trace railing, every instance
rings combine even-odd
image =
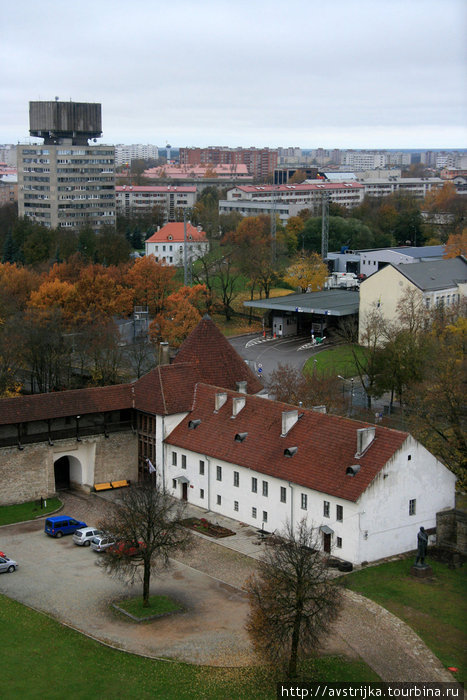
[[[21,435],[20,442],[17,435],[11,435],[0,438],[0,447],[18,446],[18,441],[21,446],[29,444],[44,442],[48,444],[49,438],[52,443],[57,440],[82,438],[95,435],[96,436],[119,432],[129,431],[133,427],[131,421],[107,424],[104,429],[104,425],[88,426],[80,426],[78,433],[75,427],[60,429],[53,429],[49,432],[41,432]]]

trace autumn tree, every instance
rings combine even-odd
[[[89,265],[81,270],[81,274],[76,284],[76,296],[74,310],[76,318],[81,320],[108,319],[115,315],[129,316],[133,309],[132,300],[133,292],[122,284],[117,283],[112,270],[98,265]]]
[[[80,327],[75,339],[76,354],[81,357],[82,370],[90,375],[92,385],[99,386],[111,385],[120,383],[122,379],[121,374],[124,363],[123,360],[122,349],[119,344],[120,338],[118,330],[113,321],[102,318],[98,318]]]
[[[164,308],[167,297],[175,291],[176,284],[175,281],[176,269],[172,266],[165,265],[161,263],[157,262],[154,255],[150,255],[137,259],[129,269],[125,276],[125,284],[131,289],[133,304],[143,306],[147,306],[151,315],[154,316],[160,313]]]
[[[25,267],[16,264],[4,263],[0,265],[0,319],[16,313],[25,309],[31,292],[39,287],[40,283],[40,279],[39,275]]]
[[[201,319],[201,310],[204,306],[204,301],[207,291],[205,285],[196,285],[192,287],[183,287],[167,298],[164,311],[153,320],[149,328],[149,336],[152,342],[166,341],[173,347],[179,347]]]
[[[298,255],[289,267],[285,271],[284,279],[291,287],[298,288],[303,292],[310,291],[317,291],[324,288],[324,284],[328,273],[328,269],[326,265],[322,260],[320,255],[316,253],[312,253],[307,255]]]
[[[108,573],[133,584],[138,578],[142,579],[143,587],[143,607],[150,607],[150,587],[151,577],[169,568],[171,556],[176,552],[187,547],[191,540],[190,533],[182,524],[185,513],[185,503],[175,499],[155,481],[149,480],[138,485],[133,485],[122,494],[110,515],[99,523],[101,529],[112,534],[118,543],[116,547],[109,549],[100,563]]]
[[[467,485],[467,415],[465,399],[467,392],[467,321],[464,313],[456,321],[445,328],[442,333],[430,334],[432,345],[431,352],[425,355],[423,371],[407,390],[406,403],[408,422],[411,431],[424,445],[447,465],[460,479],[461,489]]]
[[[464,228],[462,233],[456,234],[452,234],[449,236],[445,246],[444,258],[453,258],[462,255],[465,257],[467,256],[467,228]]]
[[[341,592],[337,584],[330,580],[319,542],[318,532],[303,519],[296,528],[289,524],[266,549],[260,562],[258,573],[247,581],[246,588],[250,606],[246,627],[256,652],[271,663],[284,663],[287,668],[287,677],[296,678],[299,660],[322,648],[323,641],[338,613],[341,601]]]
[[[77,305],[77,290],[75,285],[69,282],[60,280],[56,278],[44,281],[37,290],[32,290],[28,305],[30,309],[45,311],[49,309],[60,309],[63,321],[68,324],[75,320],[75,312]]]
[[[10,397],[18,395],[21,386],[17,379],[17,371],[20,365],[20,353],[17,351],[21,344],[20,323],[20,319],[11,315],[8,319],[0,319],[0,397]]]

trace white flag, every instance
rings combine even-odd
[[[154,466],[150,460],[148,459],[150,458],[146,458],[146,461],[148,465],[149,472],[150,474],[156,472],[156,470]]]

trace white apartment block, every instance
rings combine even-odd
[[[142,186],[125,185],[116,187],[116,203],[118,213],[127,216],[133,216],[151,211],[155,206],[163,208],[166,222],[178,220],[181,210],[191,209],[195,204],[197,193],[196,186],[165,185],[161,186]]]
[[[364,191],[364,186],[356,182],[332,183],[319,181],[293,185],[269,185],[259,186],[251,185],[237,186],[227,192],[227,202],[238,202],[243,201],[261,203],[261,202],[270,203],[274,201],[277,205],[296,205],[297,211],[308,208],[318,212],[323,200],[323,194],[327,195],[331,201],[349,208],[357,206],[363,201]]]
[[[115,157],[116,165],[119,166],[127,164],[131,164],[132,160],[143,159],[141,160],[156,159],[159,157],[159,150],[157,146],[149,144],[134,144],[130,145],[118,144],[115,147]]]

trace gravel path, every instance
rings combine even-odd
[[[177,556],[173,570],[158,580],[157,592],[175,593],[187,607],[182,623],[176,623],[177,616],[136,628],[108,614],[108,601],[122,591],[122,586],[105,576],[88,590],[82,603],[75,601],[75,607],[81,605],[79,628],[97,638],[138,653],[176,657],[190,662],[217,665],[244,665],[253,661],[243,626],[247,610],[245,595],[241,590],[247,577],[257,570],[258,560],[204,537],[195,537],[193,548]],[[385,681],[453,682],[454,678],[440,663],[417,635],[402,621],[375,603],[351,591],[345,591],[343,609],[323,651],[355,658],[360,657]],[[104,499],[96,496],[84,497],[65,494],[65,512],[94,525],[112,505]],[[22,597],[17,594],[15,585],[10,592],[1,586],[2,592],[51,613],[68,622],[70,616],[45,597],[40,605],[33,604],[36,581],[32,581]],[[60,547],[68,540],[67,558],[94,554],[74,546],[68,537],[51,543]],[[80,576],[80,568],[76,565],[76,574]],[[1,579],[12,580],[13,576]]]

